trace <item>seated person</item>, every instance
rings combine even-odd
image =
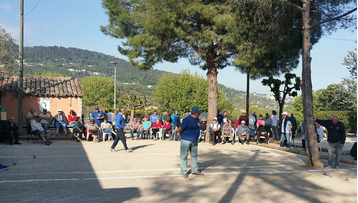
[[[99,130],[98,130],[99,128],[97,124],[95,124],[95,120],[93,118],[90,122],[90,124],[86,125],[86,129],[87,129],[86,131],[90,134],[93,139],[94,142],[98,142],[98,138]]]
[[[250,133],[249,135],[250,130],[248,126],[247,126],[245,121],[243,120],[242,120],[240,125],[238,125],[237,129],[236,127],[236,132],[238,136],[240,144],[244,144],[244,139],[246,139],[246,144],[249,144]]]
[[[47,133],[48,128],[50,120],[50,115],[47,111],[47,109],[43,109],[43,112],[38,116],[41,118],[40,122],[43,128],[45,133]]]
[[[101,124],[102,133],[108,133],[108,141],[110,136],[111,138],[113,130],[112,125],[108,122],[107,118],[104,118],[103,122]],[[112,137],[113,139],[114,141],[114,138]],[[104,139],[103,141],[105,141]]]
[[[6,121],[6,130],[9,134],[9,142],[10,140],[9,144],[11,145],[16,144],[22,144],[20,143],[19,142],[19,137],[18,126],[14,121],[14,117],[10,116],[8,121]],[[13,142],[13,138],[15,137],[15,142]]]
[[[218,136],[218,140],[219,138],[220,140],[219,135],[221,127],[216,117],[215,118],[214,116],[213,121],[210,125],[211,132],[209,133],[211,134],[212,146],[214,146],[215,145],[217,141],[216,137]]]
[[[141,129],[142,127],[141,133],[142,139],[149,139],[149,135],[150,137],[149,132],[151,127],[151,123],[148,119],[147,117],[144,117],[142,125]],[[144,133],[145,131],[146,133],[147,138],[145,138]]]
[[[57,137],[60,129],[61,128],[63,129],[66,136],[67,136],[66,123],[66,118],[63,114],[62,110],[60,108],[58,111],[58,114],[56,114],[53,120],[56,123],[54,123],[56,127],[56,135]]]
[[[132,141],[134,138],[134,134],[136,131],[137,135],[137,140],[139,140],[140,132],[140,124],[137,120],[137,118],[133,118],[132,122],[130,122],[130,126],[129,124],[131,131],[131,137]]]
[[[200,123],[200,133],[198,141],[201,142],[199,141],[205,140],[206,131],[207,127],[207,123],[205,118],[204,117]]]
[[[222,142],[222,144],[226,144],[224,143],[229,142],[230,138],[232,140],[232,144],[234,144],[233,140],[232,127],[232,126],[228,124],[230,123],[226,120],[224,123],[222,134],[223,138],[224,138]]]
[[[164,118],[166,119],[163,119],[164,124],[163,128],[163,132],[162,139],[164,141],[166,137],[166,134],[170,135],[169,136],[169,140],[171,140],[171,124],[169,122],[168,118]]]
[[[162,126],[160,122],[160,119],[156,119],[156,121],[152,126],[152,137],[151,137],[152,139],[154,135],[155,141],[157,140],[157,135],[156,137],[157,132],[159,132],[161,130]]]
[[[258,144],[260,140],[260,136],[264,136],[265,138],[265,142],[263,143],[268,144],[269,137],[267,129],[265,126],[266,122],[263,120],[262,119],[261,124],[258,128],[257,131],[257,142]]]
[[[81,122],[81,118],[79,117],[77,117],[76,120],[73,125],[73,133],[78,133],[79,135],[80,136],[76,136],[77,140],[78,143],[79,141],[80,143],[81,139],[85,139],[84,135],[83,133],[85,132],[85,128],[83,123]]]
[[[73,124],[76,120],[77,116],[76,112],[72,110],[70,110],[70,112],[68,116],[68,120],[67,120],[70,126],[73,126]]]
[[[27,112],[26,119],[29,126],[31,122],[33,120],[35,120],[35,116],[37,116],[37,114],[34,110],[34,108],[30,108],[30,110],[28,113]]]
[[[229,124],[232,128],[232,129],[236,130],[236,126],[234,124],[233,125],[231,120],[227,121],[229,122]]]
[[[31,124],[31,128],[34,134],[35,134],[41,138],[44,142],[46,145],[50,145],[50,143],[53,143],[49,140],[51,132],[49,131],[46,132],[48,133],[45,133],[43,127],[42,129],[42,125],[38,122],[40,121],[40,117],[39,116],[35,116],[35,120],[33,119],[32,118]],[[47,135],[47,139],[44,138],[45,135]]]

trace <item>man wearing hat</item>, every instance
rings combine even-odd
[[[62,110],[60,109],[58,109],[58,114],[56,114],[53,120],[55,121],[56,131],[56,136],[58,136],[59,130],[62,128],[63,129],[66,136],[67,136],[66,126],[67,120],[66,122],[66,118],[63,114]]]
[[[247,112],[245,111],[243,111],[242,114],[236,122],[235,125],[237,128],[240,124],[241,126],[242,121],[245,121],[245,125],[248,125],[249,121],[249,119],[247,115]]]
[[[246,123],[244,120],[240,122],[242,123],[237,127],[236,131],[239,138],[239,142],[242,144],[244,144],[244,140],[242,140],[246,138],[246,143],[249,144],[249,140],[250,134],[249,135],[250,130],[246,124]]]
[[[289,118],[286,116],[288,115],[287,112],[283,112],[282,115],[282,119],[280,123],[281,127],[280,129],[281,131],[281,136],[280,147],[284,147],[284,142],[286,138],[287,140],[287,148],[291,148],[291,139],[292,129],[292,125]]]
[[[216,143],[216,139],[217,140],[216,137],[219,137],[217,138],[220,139],[220,133],[221,126],[218,122],[218,118],[216,117],[214,117],[212,123],[210,125],[210,129],[211,129],[210,133],[211,135],[212,145],[213,147]],[[220,140],[219,141],[218,139],[219,142],[220,143]]]
[[[178,130],[179,136],[181,136],[180,153],[180,160],[181,174],[183,174],[183,177],[186,178],[188,177],[187,170],[187,162],[188,152],[190,152],[191,160],[191,174],[194,175],[203,175],[203,173],[199,172],[198,169],[197,160],[198,142],[198,138],[200,134],[200,122],[199,117],[202,112],[197,106],[196,106],[192,108],[191,115],[186,117],[181,124],[181,125]]]
[[[105,114],[100,110],[98,106],[97,107],[96,105],[95,110],[92,114],[93,119],[94,117],[95,123],[96,124],[100,126],[103,121],[105,117]]]

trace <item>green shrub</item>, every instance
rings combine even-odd
[[[319,111],[321,112],[316,112],[315,115],[317,119],[326,120],[331,120],[334,115],[338,116],[339,119],[344,125],[347,133],[354,133],[356,132],[357,116],[357,112],[351,111]]]

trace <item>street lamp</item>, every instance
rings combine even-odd
[[[115,60],[120,58],[116,57],[114,57],[114,61],[111,61],[110,64],[114,64],[115,68],[114,71],[114,110],[116,110],[116,65],[119,63]]]

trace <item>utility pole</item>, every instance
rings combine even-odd
[[[114,64],[115,68],[114,69],[114,110],[112,111],[116,110],[116,65],[119,63],[115,60],[120,58],[117,57],[114,57],[114,61],[109,62],[112,64]]]
[[[23,39],[24,41],[23,33],[24,29],[23,28],[24,6],[24,0],[20,0],[20,4],[19,21],[19,69],[18,88],[18,118],[19,132],[20,136],[23,135]]]

